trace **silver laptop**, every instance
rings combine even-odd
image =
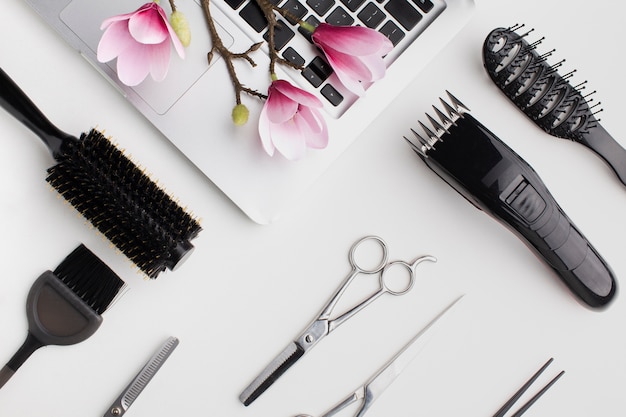
[[[230,118],[234,103],[234,92],[224,61],[216,56],[209,66],[206,56],[210,48],[210,38],[205,17],[199,0],[176,0],[177,8],[187,16],[192,32],[192,40],[183,61],[173,52],[168,78],[158,83],[148,78],[138,86],[128,87],[119,82],[115,70],[115,61],[103,64],[96,60],[97,45],[102,34],[100,27],[103,20],[114,15],[132,12],[148,0],[26,0],[60,35],[103,75],[201,171],[256,223],[271,223],[296,202],[298,198],[363,131],[367,126],[417,75],[460,29],[474,10],[474,0],[280,0],[280,4],[311,23],[326,21],[333,24],[356,24],[370,26],[387,35],[396,46],[386,57],[388,70],[385,78],[368,87],[365,96],[358,98],[345,90],[319,57],[316,48],[289,22],[285,20],[277,49],[283,57],[297,61],[305,68],[302,72],[290,69],[279,70],[279,76],[319,96],[324,104],[329,133],[329,146],[323,150],[309,150],[306,157],[299,161],[288,161],[279,154],[270,157],[263,151],[257,129],[257,121],[262,105],[259,99],[243,96],[244,102],[250,110],[250,119],[246,126],[235,126]],[[242,52],[263,39],[266,29],[258,18],[254,0],[211,0],[212,14],[224,43],[233,51]],[[252,54],[258,66],[253,68],[243,62],[236,63],[238,75],[246,86],[266,92],[270,81],[268,70],[269,60],[265,49]],[[165,11],[170,6],[162,1]]]

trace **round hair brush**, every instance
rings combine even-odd
[[[201,229],[199,223],[157,185],[100,132],[94,129],[77,138],[61,131],[50,122],[0,67],[0,105],[37,135],[48,147],[57,164],[48,169],[47,181],[94,226],[150,278],[155,278],[166,269],[174,270],[194,250],[190,240],[197,236]]]

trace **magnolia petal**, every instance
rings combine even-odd
[[[115,58],[126,49],[136,44],[136,42],[130,35],[125,21],[119,21],[111,24],[103,34],[97,48],[97,59],[101,62],[107,62]]]
[[[323,47],[328,47],[340,52],[347,54],[359,56],[369,55],[381,52],[381,57],[390,51],[388,47],[391,43],[387,37],[375,30],[366,27],[358,26],[335,26],[321,22],[312,35],[313,41]]]
[[[323,107],[321,100],[312,94],[304,90],[294,86],[290,83],[284,80],[277,80],[272,83],[272,87],[274,88],[285,96],[294,101],[305,106],[319,108]]]
[[[117,21],[126,20],[130,19],[130,17],[131,17],[138,12],[145,10],[152,7],[152,2],[150,2],[143,5],[139,8],[133,12],[118,15],[110,17],[104,20],[102,24],[101,25],[100,29],[103,29],[107,27],[111,24]]]
[[[180,58],[185,59],[185,48],[183,44],[178,35],[169,22],[166,15],[164,10],[161,8],[158,9],[159,13],[168,31],[170,39],[171,39],[176,51]]]
[[[134,86],[142,82],[150,72],[150,56],[145,45],[135,44],[135,46],[127,49],[117,57],[117,73],[118,77],[125,85]]]
[[[332,55],[328,54],[326,56],[332,68],[334,69],[335,73],[344,87],[353,93],[359,96],[363,96],[365,93],[365,89],[360,81],[364,78],[370,78],[372,74],[368,73],[364,74],[355,73],[354,68],[350,65],[354,64],[361,71],[366,71],[366,69],[358,59],[341,54],[336,54]]]
[[[298,160],[304,157],[306,150],[306,144],[303,133],[300,130],[298,125],[293,119],[284,123],[272,125],[271,127],[272,141],[277,150],[286,158],[290,160]]]
[[[311,148],[316,149],[324,149],[328,144],[328,130],[325,121],[318,110],[309,108],[302,108],[296,119],[301,131],[306,132],[304,136],[306,145]]]
[[[158,45],[153,45],[149,47],[150,59],[149,57],[150,67],[150,74],[155,81],[163,81],[167,75],[169,67],[171,52],[170,42],[166,40]]]
[[[283,94],[279,91],[273,88],[274,84],[272,83],[265,106],[267,109],[268,120],[273,124],[280,124],[292,119],[298,109],[298,103]]]
[[[130,33],[137,42],[145,44],[160,44],[170,36],[166,25],[160,13],[155,8],[149,8],[136,13],[128,20],[128,28]],[[156,6],[160,8],[156,3],[152,3]]]
[[[259,134],[263,148],[269,156],[273,156],[275,151],[275,147],[272,142],[271,136],[270,123],[267,114],[267,101],[261,111],[260,115],[258,128]]]
[[[383,60],[378,56],[370,55],[372,56],[368,56],[360,57],[363,63],[368,69],[371,75],[368,81],[376,81],[381,79],[385,76],[386,72],[386,66]]]

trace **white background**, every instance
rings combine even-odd
[[[626,190],[607,166],[582,145],[552,138],[538,129],[499,92],[482,69],[481,49],[484,38],[493,28],[522,22],[536,29],[535,39],[545,35],[545,50],[557,48],[555,59],[567,58],[566,69],[578,68],[578,80],[588,79],[604,108],[601,124],[624,145],[622,51],[624,6],[611,1],[480,0],[472,20],[450,44],[278,222],[264,227],[252,222],[177,153],[108,83],[41,21],[24,2],[3,1],[0,31],[0,64],[61,129],[77,134],[95,126],[106,132],[201,219],[204,230],[194,242],[197,249],[182,268],[149,282],[51,191],[44,180],[45,170],[54,162],[38,139],[5,112],[1,111],[0,198],[3,272],[0,277],[0,359],[7,361],[26,337],[25,299],[31,284],[42,271],[54,268],[80,241],[86,244],[128,282],[129,291],[105,313],[103,326],[87,341],[70,347],[48,347],[35,353],[0,392],[1,416],[100,416],[162,341],[171,334],[180,338],[181,344],[130,410],[129,416],[205,415],[271,417],[322,413],[369,377],[443,307],[461,294],[467,294],[457,314],[370,410],[369,416],[491,416],[548,357],[556,358],[542,382],[564,368],[565,376],[528,412],[527,416],[616,416],[624,414],[626,379],[626,306],[622,295],[605,311],[593,311],[578,303],[551,271],[505,228],[470,205],[429,170],[401,140],[448,88],[472,110],[472,114],[505,141],[536,169],[562,207],[612,267],[618,279],[626,274],[626,258],[622,255],[625,224]],[[383,297],[322,342],[247,409],[238,402],[239,393],[271,359],[305,327],[348,272],[347,253],[352,242],[366,234],[378,234],[388,242],[392,259],[409,259],[431,253],[440,261],[419,266],[415,289],[404,297]]]

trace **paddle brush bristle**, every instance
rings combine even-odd
[[[73,206],[146,274],[151,278],[156,278],[158,274],[167,268],[173,269],[192,247],[190,240],[197,236],[201,228],[198,222],[160,188],[101,132],[92,129],[88,134],[82,134],[80,140],[67,142],[62,148],[56,165],[48,169],[47,181]]]
[[[54,272],[46,271],[35,281],[28,295],[27,302],[28,333],[25,341],[12,358],[0,371],[0,388],[4,385],[27,359],[39,348],[48,345],[69,345],[81,342],[89,337],[98,329],[102,322],[101,314],[109,307],[125,285],[123,281],[103,262],[83,245],[80,245],[61,262]]]

